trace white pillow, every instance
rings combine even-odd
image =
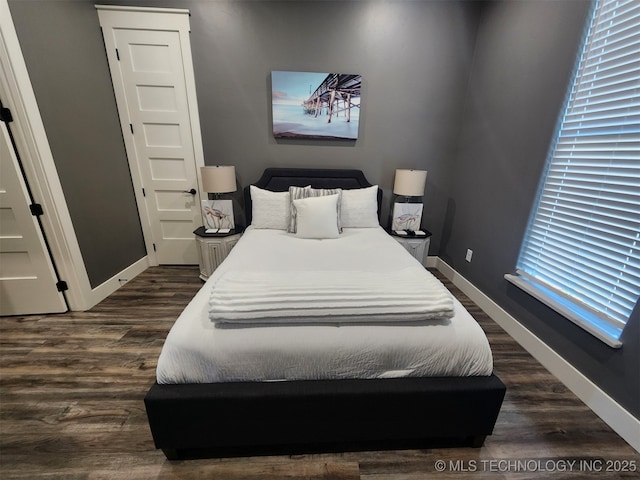
[[[377,201],[378,185],[357,189],[346,189],[342,191],[341,206],[341,226],[344,228],[370,228],[379,227],[379,222],[377,213],[378,205]]]
[[[297,223],[297,217],[296,208],[294,202],[297,199],[312,197],[324,196],[338,194],[339,197],[337,206],[338,216],[337,220],[339,232],[341,232],[342,228],[340,220],[341,202],[342,189],[338,188],[332,189],[320,189],[312,188],[310,185],[305,187],[299,187],[293,186],[289,187],[289,191],[291,202],[289,225],[287,231],[290,233],[296,233]]]
[[[293,201],[297,214],[297,228],[296,235],[302,238],[325,239],[339,237],[337,206],[338,205],[339,195],[331,195],[298,199]]]
[[[256,187],[251,184],[250,189],[252,204],[252,218],[251,225],[256,228],[269,229],[287,230],[289,224],[290,200],[289,192],[273,192]]]

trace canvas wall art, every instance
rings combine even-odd
[[[220,230],[231,229],[235,229],[233,210],[233,205],[232,200],[202,200],[202,211],[205,229],[206,233],[214,233]]]
[[[361,98],[361,76],[354,74],[273,71],[271,76],[272,82],[272,100],[273,134],[275,138],[340,139],[354,140],[358,138]]]
[[[420,230],[421,220],[423,207],[423,203],[394,203],[392,226],[392,230],[411,230],[415,231]]]

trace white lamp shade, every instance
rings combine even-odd
[[[202,185],[205,192],[214,193],[222,193],[235,192],[237,189],[236,185],[235,166],[207,166],[201,168]]]
[[[428,172],[423,170],[403,169],[397,169],[395,173],[395,179],[393,193],[404,196],[423,196]]]

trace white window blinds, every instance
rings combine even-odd
[[[636,0],[600,0],[596,4],[556,139],[550,154],[545,178],[525,238],[517,266],[518,282],[525,281],[570,310],[582,321],[593,316],[595,324],[604,322],[607,334],[617,339],[640,296],[640,3]]]

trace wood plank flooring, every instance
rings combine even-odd
[[[201,285],[197,267],[151,267],[90,311],[52,315],[0,318],[0,478],[61,480],[110,479],[219,479],[223,480],[256,479],[414,480],[428,478],[474,479],[585,478],[640,478],[639,473],[620,470],[640,469],[640,456],[456,288],[443,279],[486,331],[494,353],[495,372],[507,385],[507,394],[494,431],[481,449],[439,449],[195,460],[170,462],[153,446],[142,399],[155,377],[156,361],[166,335],[179,313]]]

